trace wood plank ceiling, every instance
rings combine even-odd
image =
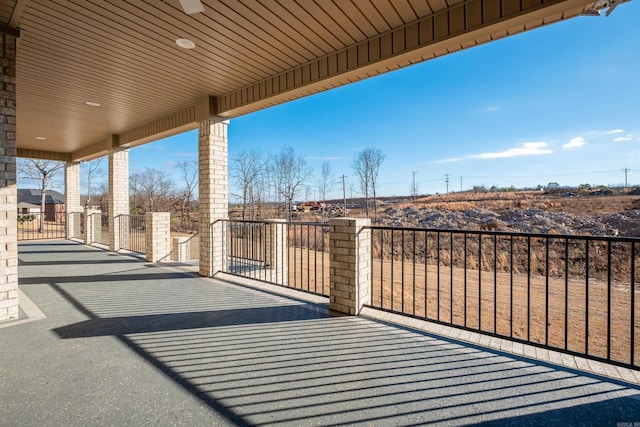
[[[593,1],[579,0],[203,0],[205,12],[187,16],[175,0],[0,0],[0,21],[6,26],[19,28],[21,32],[17,47],[17,143],[21,154],[39,156],[50,152],[53,158],[80,159],[103,153],[104,141],[111,135],[119,135],[123,144],[134,145],[154,137],[193,127],[195,101],[209,95],[219,116],[233,117],[388,71],[549,23],[575,16],[593,5]],[[175,43],[177,38],[187,38],[197,45],[191,50],[181,48]],[[88,106],[87,102],[100,103],[99,107]]]

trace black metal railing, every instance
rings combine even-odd
[[[307,292],[329,296],[329,259],[328,228],[327,224],[309,223],[290,223],[270,221],[226,220],[222,222],[223,234],[226,238],[223,256],[227,261],[223,268],[224,272],[261,281],[297,289]]]
[[[146,236],[145,232],[146,228],[146,221],[144,215],[119,215],[115,218],[119,225],[119,249],[127,250],[144,254],[145,252],[146,240]]]
[[[640,361],[638,339],[640,313],[636,304],[640,239],[604,237],[502,233],[494,232],[380,227],[372,226],[372,252],[372,307],[399,313],[529,344],[626,366],[637,367]]]
[[[288,286],[297,289],[320,295],[329,296],[329,271],[329,224],[301,222],[290,222],[288,228],[287,245],[289,249],[287,253],[288,277]]]
[[[66,216],[64,212],[47,213],[26,213],[17,215],[17,235],[18,241],[26,240],[49,239],[64,239],[66,236]]]

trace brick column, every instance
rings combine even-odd
[[[16,162],[16,110],[15,83],[16,35],[0,34],[0,79],[2,87],[0,94],[0,256],[0,321],[18,317],[17,219]]]
[[[199,274],[208,277],[226,268],[226,254],[224,253],[226,228],[226,223],[220,221],[213,224],[216,220],[228,218],[228,138],[227,133],[228,121],[213,117],[199,122],[199,211],[200,261]]]
[[[96,242],[102,240],[98,238],[98,233],[101,233],[101,217],[102,213],[100,210],[90,209],[85,209],[85,216],[84,239],[85,244],[89,245]]]
[[[80,199],[80,163],[76,162],[67,162],[65,165],[65,199],[66,221],[66,239],[77,238],[81,238],[80,227],[81,215],[82,209]]]
[[[184,237],[173,237],[172,240],[171,261],[176,261],[180,263],[186,263],[190,261],[190,247],[191,243],[190,241],[190,237]]]
[[[329,219],[330,231],[330,309],[339,312],[352,315],[358,315],[363,305],[370,303],[371,269],[371,230],[365,227],[370,225],[370,219],[341,218]]]
[[[281,284],[286,285],[286,281],[288,277],[288,266],[287,261],[288,255],[287,236],[288,228],[286,220],[282,219],[269,219],[264,231],[265,257],[265,267],[275,272],[275,282]]]
[[[170,234],[170,213],[166,212],[147,212],[145,219],[145,236],[146,242],[145,250],[146,260],[152,262],[165,261],[169,259],[171,251]]]
[[[129,225],[128,221],[129,209],[129,150],[121,148],[114,148],[109,151],[109,200],[108,204],[109,208],[109,250],[115,251],[128,246],[128,239]]]

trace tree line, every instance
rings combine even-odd
[[[230,177],[240,190],[240,194],[232,194],[241,200],[241,219],[254,219],[260,217],[260,207],[266,202],[281,204],[285,219],[290,220],[292,215],[294,202],[300,198],[310,199],[310,189],[315,188],[318,192],[318,201],[325,203],[328,195],[336,186],[338,182],[329,162],[323,162],[316,182],[312,183],[313,171],[303,156],[296,154],[293,148],[285,147],[279,153],[269,154],[260,149],[244,150],[230,160]],[[380,167],[386,157],[379,149],[366,148],[355,154],[351,167],[358,178],[362,194],[365,200],[365,209],[367,217],[372,213],[377,220],[376,189]],[[327,219],[323,209],[323,221]]]
[[[334,190],[338,182],[329,162],[324,162],[315,183],[313,170],[303,155],[297,154],[292,147],[286,147],[276,153],[268,153],[260,149],[244,150],[229,160],[229,177],[239,192],[229,195],[240,199],[242,219],[261,219],[263,207],[276,205],[281,215],[290,221],[294,203],[301,198],[310,199],[312,189],[317,190],[318,201],[326,202],[327,195]],[[174,218],[178,218],[180,229],[196,229],[194,214],[197,210],[196,189],[198,185],[198,165],[194,160],[174,164],[181,178],[179,184],[164,171],[157,169],[147,169],[130,175],[130,213],[143,215],[147,212],[170,212]],[[376,190],[380,167],[386,157],[379,149],[366,148],[355,154],[351,167],[358,181],[367,217],[371,215],[377,220]],[[108,213],[108,186],[104,179],[103,157],[81,163],[82,176],[88,189],[82,202],[87,206],[93,206]],[[65,165],[60,162],[26,159],[18,159],[18,178],[35,182],[42,195],[42,212],[47,189],[55,188],[54,179]],[[327,217],[323,211],[323,221]]]

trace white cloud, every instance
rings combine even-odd
[[[621,137],[617,137],[612,140],[616,142],[629,141],[633,139],[633,135],[629,134]]]
[[[548,143],[544,142],[527,142],[529,143],[524,143],[519,147],[513,148],[500,152],[490,152],[467,156],[470,158],[485,159],[506,158],[522,156],[527,156],[547,154],[550,154],[554,151],[547,149]]]
[[[484,111],[489,112],[494,112],[499,110],[501,108],[498,106],[490,106],[484,109],[486,110]]]
[[[621,129],[615,129],[610,131],[605,132],[605,134],[613,134],[622,133],[625,131]]]
[[[439,160],[435,161],[435,163],[446,163],[459,162],[464,160],[464,158],[449,158],[451,159],[447,159]]]
[[[578,148],[584,146],[586,143],[584,138],[582,137],[576,137],[571,139],[568,143],[562,146],[563,149],[569,149]]]

